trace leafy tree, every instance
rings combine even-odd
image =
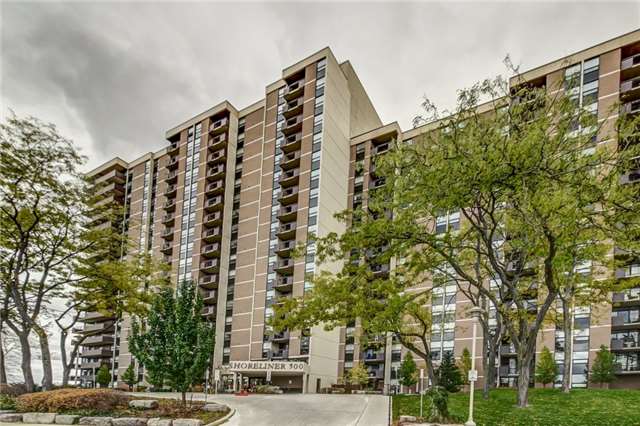
[[[438,379],[438,384],[447,391],[453,393],[458,392],[463,381],[460,371],[456,364],[452,352],[444,352],[441,363],[436,372]]]
[[[134,370],[134,365],[135,363],[132,358],[132,360],[122,377],[122,379],[129,387],[130,392],[132,390],[134,385],[138,384],[138,378],[137,374]]]
[[[408,352],[402,362],[398,371],[399,375],[399,381],[401,385],[408,387],[414,386],[417,382],[418,379],[417,374],[418,373],[416,364],[411,353],[412,352]]]
[[[96,374],[95,380],[97,384],[104,388],[108,387],[108,386],[111,381],[111,375],[110,370],[107,364],[102,364],[100,368],[98,370]]]
[[[132,330],[129,340],[129,347],[132,354],[145,368],[147,379],[154,389],[162,389],[166,376],[166,367],[170,361],[168,354],[171,337],[170,330],[170,325],[175,319],[175,301],[173,291],[166,287],[154,298],[145,323],[143,327],[135,317],[132,320]]]
[[[536,380],[541,383],[542,383],[545,388],[547,384],[554,382],[558,374],[558,367],[548,347],[544,346],[540,354],[539,360],[536,366],[535,372]]]
[[[448,392],[443,386],[433,386],[424,393],[430,402],[430,410],[429,412],[428,421],[442,423],[450,423],[450,416],[448,410]]]
[[[351,368],[348,373],[348,382],[353,385],[359,385],[363,387],[367,386],[369,382],[369,377],[368,372],[366,368],[362,363],[358,363]]]
[[[636,185],[622,185],[627,172],[637,166],[638,144],[617,150],[597,147],[593,142],[610,140],[614,137],[590,111],[580,109],[556,87],[535,88],[514,78],[510,82],[501,78],[484,81],[459,92],[456,108],[441,115],[429,101],[425,101],[427,130],[412,139],[412,143],[395,143],[387,153],[375,159],[375,175],[384,180],[384,186],[368,192],[366,208],[340,214],[338,218],[349,226],[345,233],[324,235],[317,240],[316,260],[329,264],[328,271],[315,274],[313,290],[279,309],[275,319],[289,326],[326,323],[329,328],[362,317],[365,328],[395,333],[403,344],[401,325],[411,318],[406,309],[419,297],[432,298],[424,281],[440,286],[451,282],[470,287],[479,295],[481,308],[493,307],[506,335],[514,345],[519,368],[517,406],[528,406],[528,387],[538,334],[563,289],[577,281],[565,278],[587,260],[607,269],[615,265],[604,253],[611,252],[611,241],[638,249],[640,238],[640,219]],[[606,294],[616,284],[613,280],[585,282],[591,293]],[[635,127],[622,120],[617,130],[622,141],[638,130],[640,119],[635,119]],[[382,279],[379,266],[391,259],[403,260]],[[417,342],[428,336],[428,330],[413,330],[407,335]],[[420,345],[423,351],[410,349],[431,365],[429,347]],[[434,218],[444,218],[445,228],[435,226]],[[457,213],[461,219],[453,224],[447,219]],[[334,267],[344,261],[342,269]]]
[[[182,403],[186,405],[186,393],[193,384],[200,382],[207,368],[213,348],[214,336],[212,326],[204,321],[201,314],[203,305],[203,301],[194,283],[190,281],[183,281],[178,288],[175,298],[169,289],[165,289],[154,304],[149,316],[148,331],[146,332],[134,321],[130,340],[132,354],[154,375],[153,379],[157,385],[160,378],[174,389],[182,394]]]
[[[459,366],[464,384],[469,384],[468,374],[471,369],[472,361],[470,352],[466,346],[462,352],[461,358],[459,364]]]
[[[601,345],[600,350],[596,353],[596,357],[591,368],[590,377],[590,382],[601,384],[613,382],[616,378],[615,372],[616,372],[617,365],[614,354],[610,352],[608,348],[604,345]]]

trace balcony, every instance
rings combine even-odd
[[[271,354],[271,358],[274,359],[281,359],[288,358],[288,350],[285,349],[283,350],[276,351]]]
[[[374,275],[384,275],[388,273],[390,269],[389,265],[387,264],[374,264],[372,265],[371,266],[371,270]]]
[[[219,225],[222,221],[223,215],[221,211],[215,211],[215,212],[205,215],[203,219],[203,222],[206,227],[213,227]]]
[[[206,176],[209,181],[220,179],[224,174],[225,172],[225,165],[223,164],[219,164],[217,165],[209,168],[209,169]]]
[[[298,183],[299,177],[299,168],[294,168],[296,169],[287,170],[282,173],[278,181],[281,187],[286,187],[294,185]]]
[[[513,376],[517,376],[518,372],[516,368],[508,366],[500,366],[499,369],[499,375],[502,377]]]
[[[625,58],[621,61],[621,79],[626,80],[640,75],[640,53],[639,53],[632,56]]]
[[[370,379],[379,380],[384,378],[384,369],[382,368],[378,369],[373,369],[368,371],[368,374]]]
[[[615,275],[617,279],[624,279],[629,278],[640,277],[640,263],[633,263],[621,268],[617,268]]]
[[[113,171],[108,172],[103,175],[98,177],[93,180],[94,185],[97,185],[109,183],[117,183],[121,184],[125,183],[126,179],[126,175],[120,171],[116,170],[111,170]]]
[[[207,163],[210,165],[214,165],[216,164],[225,162],[226,158],[226,149],[223,148],[207,156]]]
[[[630,339],[627,340],[623,339],[611,339],[611,350],[618,351],[640,351],[640,342]]]
[[[297,150],[284,154],[280,164],[281,169],[286,170],[299,167],[300,163],[300,154]]]
[[[212,122],[209,127],[209,133],[213,135],[216,135],[225,132],[228,128],[229,120],[225,117]]]
[[[90,347],[93,346],[101,346],[112,345],[114,340],[112,335],[108,335],[97,335],[88,337],[82,342],[82,346]]]
[[[632,170],[624,174],[620,177],[620,183],[623,184],[628,184],[635,183],[639,181],[640,181],[640,169],[635,169],[637,170]]]
[[[206,185],[205,190],[205,194],[208,195],[214,195],[222,193],[224,190],[224,180],[218,180],[213,182]]]
[[[202,256],[209,258],[217,256],[221,255],[220,254],[220,243],[214,243],[212,244],[208,244],[202,247],[202,251],[201,252]]]
[[[636,77],[622,82],[620,86],[620,96],[622,100],[629,100],[637,98],[640,94],[640,77]]]
[[[297,185],[292,187],[289,187],[283,190],[280,194],[278,200],[280,204],[285,205],[291,204],[297,202],[298,198],[298,189]]]
[[[169,225],[174,223],[175,219],[175,214],[171,213],[169,214],[165,214],[162,219],[162,223],[166,225]]]
[[[179,150],[179,142],[177,141],[175,141],[170,143],[167,149],[167,153],[171,155],[177,155]]]
[[[202,309],[202,316],[209,318],[211,317],[215,317],[216,311],[216,307],[214,306],[204,306]]]
[[[173,183],[177,182],[178,172],[177,170],[174,170],[169,172],[166,178],[166,182],[169,183]]]
[[[222,196],[220,195],[219,195],[214,197],[210,198],[205,201],[204,209],[208,212],[214,211],[222,209],[224,200]]]
[[[623,316],[615,315],[614,317],[612,314],[611,321],[611,327],[613,328],[624,329],[634,329],[640,327],[640,321],[636,322],[630,322],[626,320]]]
[[[81,358],[108,358],[112,357],[112,350],[109,348],[91,348],[93,349],[82,350],[81,354],[80,355]]]
[[[177,169],[178,165],[179,165],[179,161],[178,157],[171,157],[169,161],[166,165],[167,168],[171,170]]]
[[[226,146],[227,138],[226,133],[222,133],[222,134],[217,135],[210,138],[208,144],[208,148],[212,151],[216,151]]]
[[[292,275],[294,270],[294,260],[290,258],[284,258],[282,259],[278,259],[276,264],[274,270],[280,274],[285,275]]]
[[[622,105],[622,112],[626,114],[634,114],[640,112],[640,100],[636,100],[634,101],[628,102]]]
[[[102,364],[102,362],[100,361],[94,361],[92,362],[81,362],[80,365],[80,369],[91,370],[96,369],[96,370],[100,368]]]
[[[295,238],[296,230],[297,225],[296,222],[290,222],[288,223],[282,224],[278,229],[277,236],[279,239],[284,240],[290,240]]]
[[[122,184],[110,183],[103,186],[99,185],[96,185],[97,192],[95,192],[95,197],[105,196],[108,194],[117,197],[124,197],[124,189]]]
[[[202,239],[207,242],[213,242],[218,241],[221,239],[222,235],[222,228],[218,226],[218,227],[213,228],[205,230],[202,234]]]
[[[292,250],[295,249],[296,244],[295,240],[290,240],[286,241],[281,241],[278,245],[275,252],[278,255],[283,257],[286,256],[290,256]]]
[[[276,281],[274,285],[274,288],[280,292],[286,293],[292,291],[293,285],[293,277],[291,276],[281,276],[276,278]]]
[[[302,113],[304,103],[302,98],[297,98],[287,103],[283,111],[283,116],[287,119]]]
[[[205,304],[208,305],[215,304],[217,301],[217,291],[215,290],[210,290],[202,292],[202,297]]]
[[[174,232],[174,228],[168,228],[164,230],[163,231],[161,235],[162,238],[169,241],[173,240]]]
[[[284,342],[289,340],[290,338],[289,332],[287,331],[282,331],[284,332],[276,333],[274,334],[271,339],[274,342]]]
[[[640,304],[640,288],[633,288],[635,289],[630,289],[624,292],[614,292],[612,295],[612,302],[617,306],[626,306]]]
[[[281,129],[282,133],[286,135],[290,135],[301,132],[302,128],[303,118],[301,114],[286,120],[283,125]]]
[[[87,323],[91,323],[108,320],[112,320],[114,316],[103,314],[105,313],[97,312],[85,312],[81,318],[80,317],[80,321]]]
[[[373,147],[372,150],[372,155],[379,155],[384,153],[388,151],[389,149],[389,144],[390,143],[386,142],[384,143],[383,143]]]
[[[370,181],[369,185],[369,189],[374,189],[382,187],[385,183],[385,178],[383,177],[379,177],[381,178],[374,179]]]
[[[200,287],[207,289],[216,289],[218,285],[219,279],[218,274],[208,274],[200,277],[199,282]]]
[[[173,244],[170,242],[165,242],[161,247],[161,251],[166,254],[170,254],[172,252]]]
[[[297,204],[290,204],[280,208],[278,214],[278,219],[282,222],[288,222],[296,219],[298,208]]]
[[[165,190],[164,195],[167,197],[172,197],[176,195],[177,191],[177,185],[175,184],[171,184],[173,185],[168,185]]]
[[[283,96],[288,102],[302,95],[304,91],[304,87],[305,83],[304,78],[302,78],[290,84],[286,87],[284,91]]]
[[[212,259],[206,260],[200,263],[200,269],[206,272],[218,272],[220,265],[220,259],[216,258]]]
[[[76,332],[81,333],[94,333],[100,331],[105,331],[109,329],[113,330],[113,322],[110,321],[108,322],[88,323]]]
[[[176,205],[176,200],[174,199],[170,199],[172,200],[168,200],[164,203],[163,208],[167,211],[175,211]]]
[[[500,355],[505,356],[515,356],[516,354],[515,348],[514,345],[506,344],[502,344],[500,347]]]
[[[373,352],[365,352],[363,355],[363,359],[365,363],[382,362],[386,361],[385,360],[385,352],[383,351],[377,351]]]

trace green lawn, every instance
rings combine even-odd
[[[636,426],[640,425],[640,390],[610,390],[588,389],[573,390],[570,394],[566,395],[555,389],[531,389],[529,399],[530,407],[521,410],[515,407],[516,395],[514,390],[508,389],[493,390],[488,401],[483,400],[480,392],[476,393],[474,415],[477,425],[496,426],[542,425],[565,426]],[[399,395],[393,397],[393,415],[396,420],[401,414],[419,416],[419,396]],[[468,414],[468,394],[460,393],[449,395],[449,412],[464,424]],[[428,400],[425,398],[425,414]]]

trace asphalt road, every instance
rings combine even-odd
[[[297,394],[236,396],[227,394],[208,395],[207,400],[222,403],[236,409],[235,415],[225,424],[237,426],[374,426],[387,426],[389,415],[388,409],[389,405],[388,397],[380,395],[357,395]],[[157,397],[177,397],[179,394],[165,393],[137,393],[134,395]],[[204,394],[193,394],[189,393],[187,398],[195,400],[204,400]]]

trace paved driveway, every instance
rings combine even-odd
[[[388,409],[389,405],[388,397],[379,395],[338,395],[316,394],[252,395],[243,397],[226,394],[208,396],[207,400],[223,403],[236,409],[236,414],[225,424],[241,426],[337,426],[387,426],[389,415]],[[163,393],[145,393],[144,396],[163,397],[177,397],[179,394]],[[188,393],[188,399],[193,396],[193,400],[204,400],[204,394],[194,394]]]

